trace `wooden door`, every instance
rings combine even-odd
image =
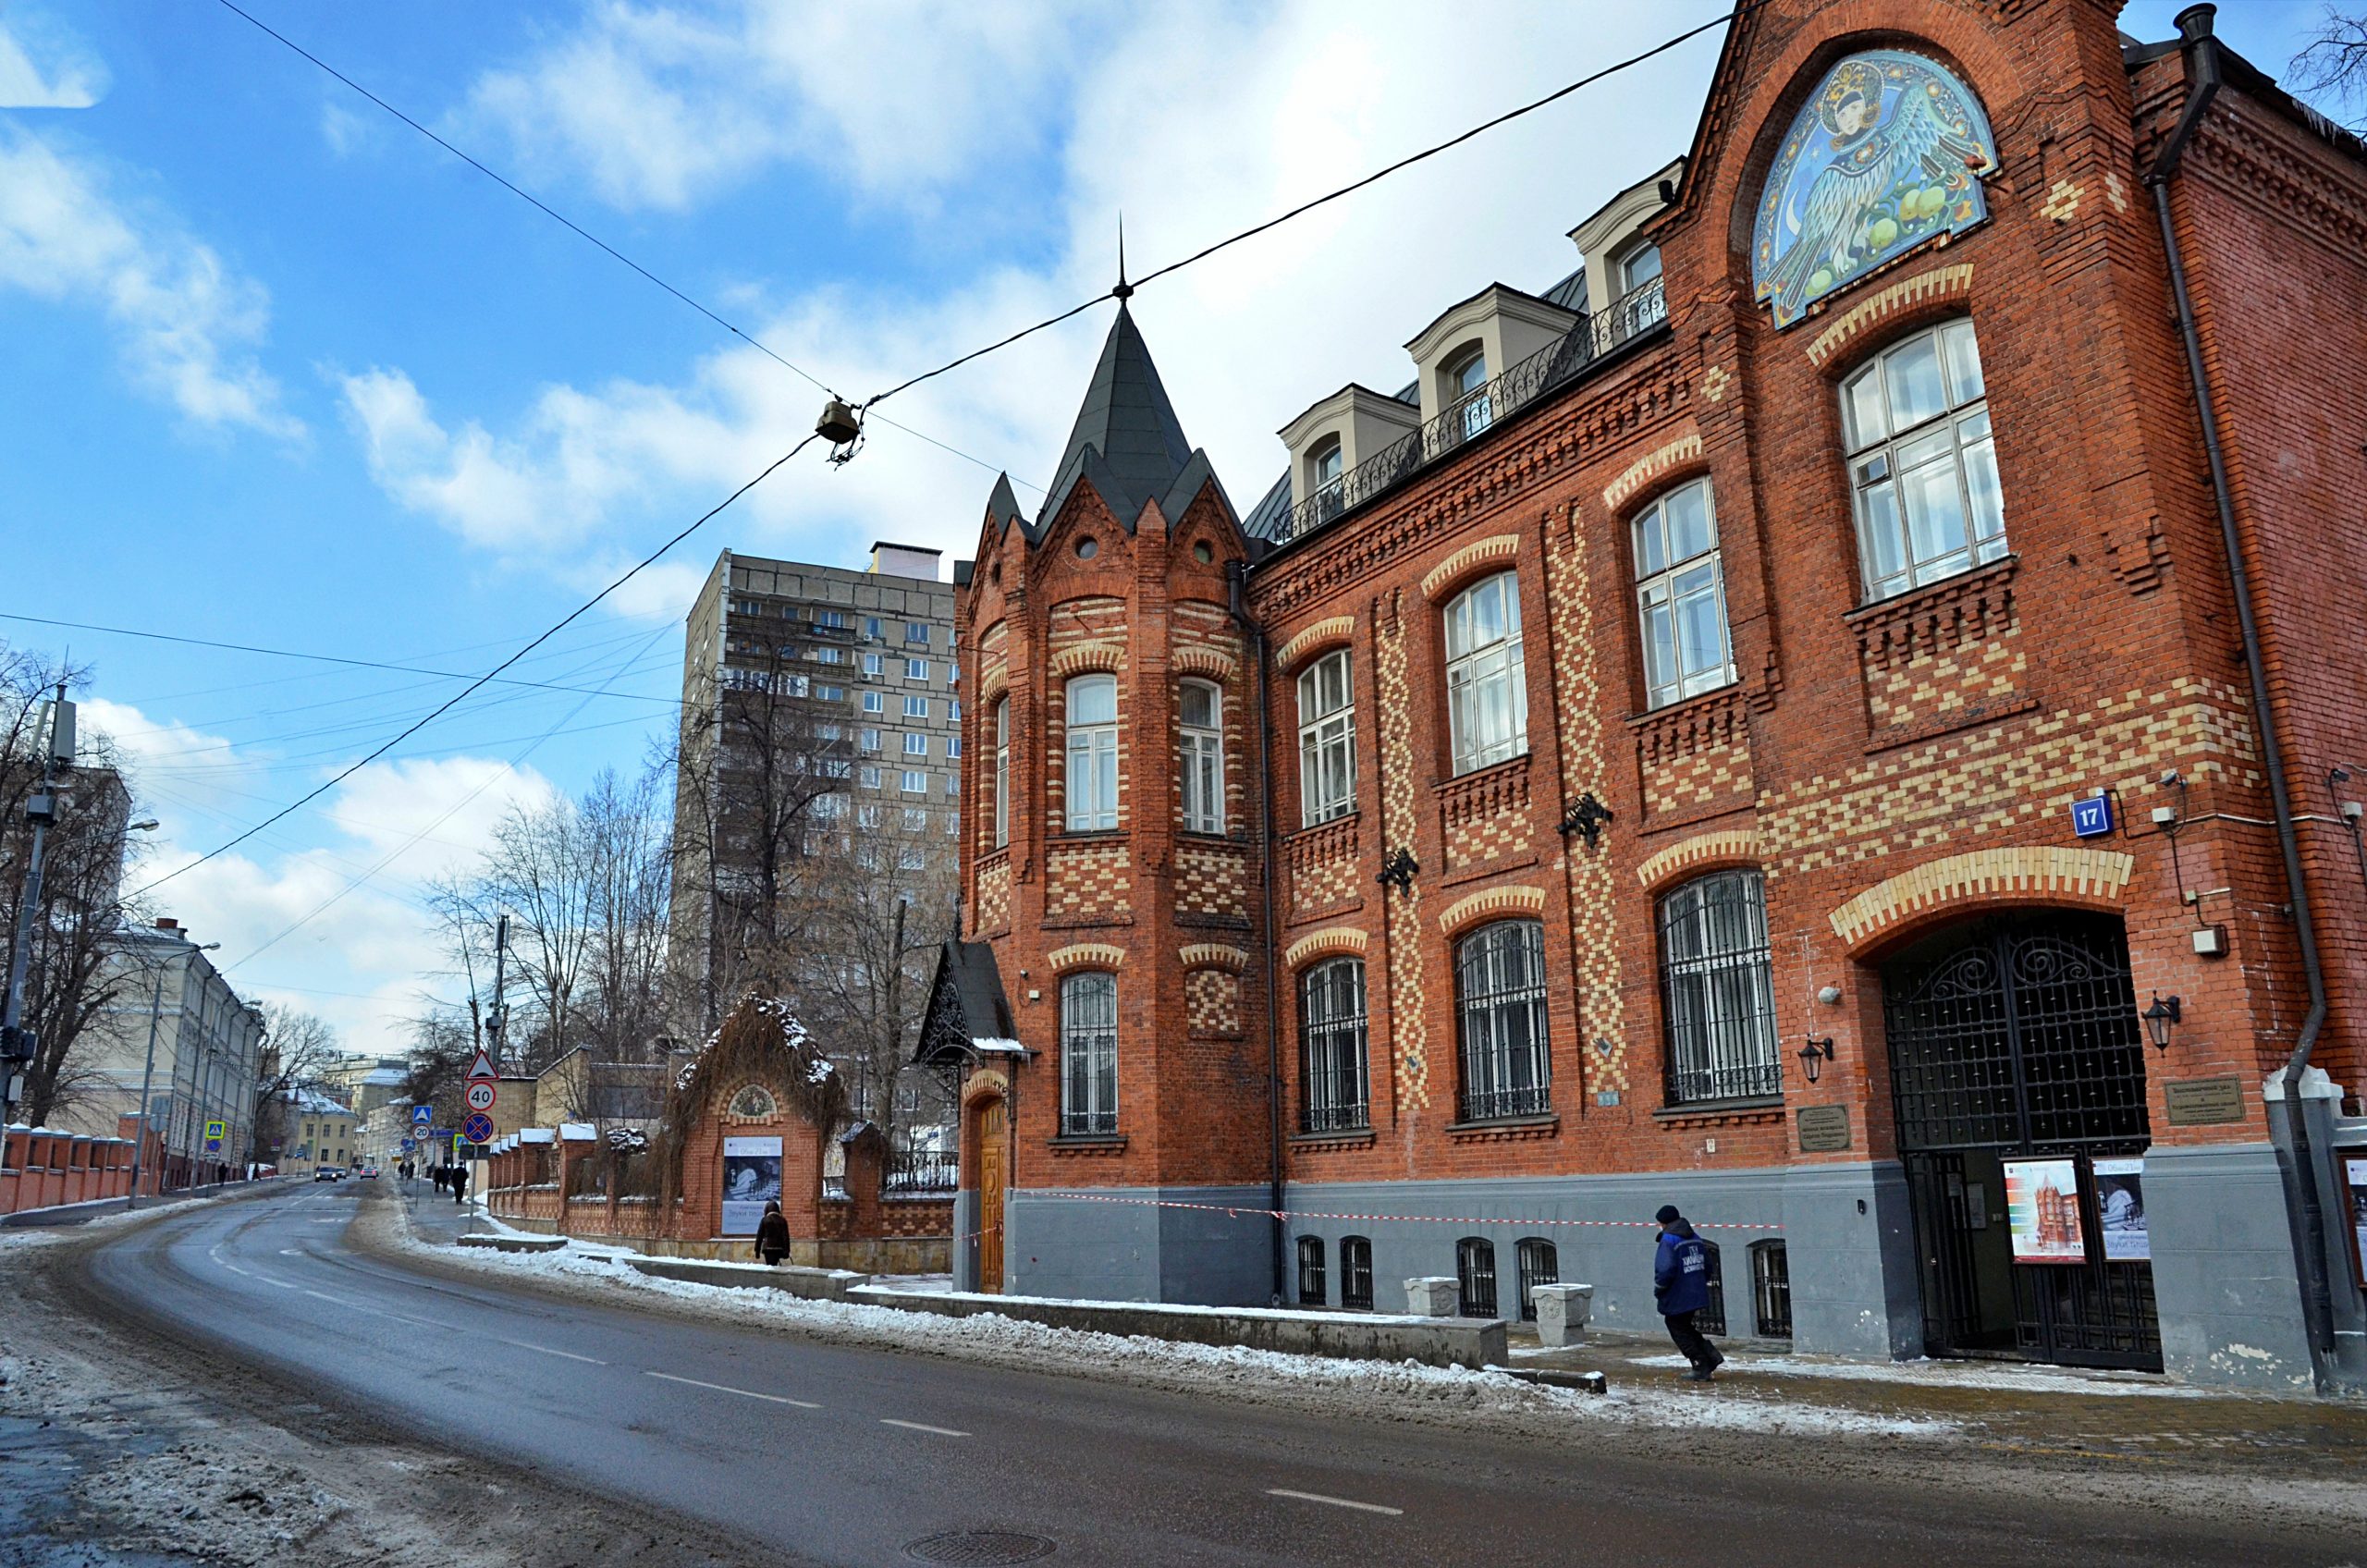
[[[987,1292],[1000,1292],[1003,1282],[1003,1224],[1007,1130],[1006,1103],[998,1096],[982,1106],[976,1121],[978,1262],[976,1290]]]

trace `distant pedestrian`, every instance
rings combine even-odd
[[[450,1171],[450,1182],[456,1205],[463,1204],[466,1200],[469,1176],[468,1168],[464,1165],[454,1165]]]
[[[1674,1205],[1665,1205],[1655,1215],[1661,1231],[1656,1253],[1654,1294],[1673,1341],[1692,1366],[1687,1380],[1709,1382],[1724,1358],[1696,1326],[1696,1314],[1709,1305],[1709,1248]]]
[[[754,1240],[754,1248],[767,1266],[778,1267],[788,1255],[791,1248],[791,1234],[783,1213],[778,1201],[767,1201]]]

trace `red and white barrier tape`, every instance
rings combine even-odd
[[[1367,1221],[1423,1222],[1472,1226],[1637,1228],[1657,1229],[1657,1221],[1385,1214],[1271,1209],[1261,1207],[1206,1204],[1026,1189],[1010,1189],[1010,1196],[1038,1200],[1081,1201],[1117,1205],[1156,1207],[1223,1213],[1234,1219],[1245,1215],[1262,1218]],[[1784,1229],[1780,1223],[1691,1221],[1697,1230],[1722,1229],[1770,1231]]]

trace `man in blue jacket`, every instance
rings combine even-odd
[[[1660,1230],[1655,1264],[1655,1298],[1674,1344],[1692,1365],[1687,1380],[1709,1382],[1724,1358],[1695,1325],[1695,1315],[1709,1305],[1709,1257],[1707,1246],[1674,1205],[1665,1205],[1655,1215]]]

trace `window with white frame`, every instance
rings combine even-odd
[[[875,830],[879,827],[881,808],[876,802],[861,802],[856,807],[856,819],[858,827],[866,830]]]
[[[810,684],[809,678],[803,675],[786,675],[778,678],[776,684],[781,694],[796,697],[803,697],[809,695]]]
[[[926,793],[928,774],[922,770],[906,769],[901,771],[901,789],[905,793]]]
[[[1489,372],[1484,350],[1475,345],[1459,358],[1450,361],[1445,371],[1452,404],[1447,413],[1452,423],[1450,428],[1458,432],[1461,439],[1470,439],[1489,428],[1492,421],[1492,400],[1488,390]]]
[[[905,662],[906,668],[906,679],[914,680],[927,680],[929,671],[929,661],[924,658],[907,658]]]
[[[946,738],[945,753],[949,759],[959,759],[962,753],[962,740],[959,733],[950,733]]]
[[[1460,1069],[1458,1109],[1461,1120],[1470,1121],[1543,1113],[1550,1110],[1550,1070],[1542,925],[1537,921],[1513,920],[1488,925],[1462,940],[1455,949]]]
[[[949,698],[948,703],[948,717],[950,721],[958,724],[962,718],[962,705],[959,698]]]
[[[950,799],[958,800],[960,792],[960,778],[958,773],[949,773],[943,776],[943,793]]]
[[[1224,832],[1223,790],[1224,781],[1220,690],[1211,682],[1186,680],[1179,686],[1179,707],[1183,827],[1185,831],[1214,834]]]
[[[1113,830],[1118,825],[1118,789],[1116,680],[1107,673],[1073,677],[1066,686],[1066,768],[1064,778],[1069,831]]]
[[[1063,976],[1061,985],[1061,1130],[1063,1136],[1113,1135],[1118,1130],[1117,1072],[1117,998],[1114,974],[1088,972]]]
[[[844,613],[834,609],[816,609],[813,616],[813,624],[821,628],[843,630],[847,624]]]
[[[1844,382],[1841,393],[1848,464],[1866,597],[1876,601],[1994,560],[2007,553],[2000,488],[1980,355],[1972,323],[1958,319],[1912,336],[1883,351]]]
[[[866,714],[877,715],[884,714],[884,693],[875,691],[862,693],[862,709]]]
[[[1450,726],[1453,771],[1458,775],[1526,753],[1527,696],[1517,579],[1515,573],[1504,572],[1482,581],[1458,594],[1447,606],[1445,632]]]
[[[1676,1103],[1777,1096],[1782,1086],[1761,873],[1753,868],[1715,872],[1683,884],[1659,900],[1658,913],[1669,1099]]]
[[[1365,965],[1360,959],[1342,957],[1315,965],[1301,977],[1302,1082],[1300,1132],[1313,1133],[1366,1129],[1369,1124],[1369,1105]]]
[[[1343,508],[1343,448],[1339,436],[1328,437],[1312,451],[1308,459],[1308,495],[1316,501],[1319,515],[1325,520],[1336,514]]]
[[[1648,705],[1655,707],[1731,683],[1734,678],[1717,530],[1709,482],[1702,478],[1667,493],[1636,517],[1631,527],[1637,606],[1643,644]]]
[[[905,733],[902,738],[902,750],[905,755],[925,756],[928,754],[928,739],[925,734],[914,733]]]
[[[818,763],[816,770],[820,777],[843,779],[850,778],[852,765],[843,758],[824,758]]]
[[[905,642],[912,643],[926,644],[929,640],[929,628],[926,622],[907,622],[905,630]]]
[[[992,818],[993,844],[999,850],[1009,843],[1010,809],[1009,805],[1011,750],[1011,702],[1007,697],[997,700],[994,712],[994,749]]]
[[[902,830],[908,832],[918,832],[926,829],[927,823],[927,811],[926,807],[906,806],[900,809],[900,820]]]
[[[824,722],[816,726],[816,734],[817,739],[825,742],[836,742],[843,738],[843,727],[837,723]]]
[[[859,750],[867,753],[877,753],[883,749],[883,732],[877,728],[865,728],[859,730],[858,742]]]
[[[903,700],[903,716],[909,718],[919,718],[926,719],[928,716],[928,697],[917,695],[906,695]]]
[[[1297,682],[1303,824],[1310,826],[1347,815],[1355,810],[1355,768],[1354,698],[1350,651],[1344,648],[1324,655],[1301,673]]]
[[[845,697],[844,688],[836,685],[821,684],[814,687],[814,694],[816,699],[825,702],[842,702]]]
[[[878,789],[881,784],[881,771],[877,766],[865,766],[860,769],[859,781],[862,787],[868,789]]]
[[[815,662],[834,665],[842,663],[842,650],[834,646],[818,646],[811,650],[811,656]]]
[[[865,617],[864,624],[864,634],[870,639],[877,640],[882,638],[882,622],[879,617]]]
[[[882,658],[878,653],[864,653],[861,657],[861,667],[865,676],[877,677],[881,673]]]

